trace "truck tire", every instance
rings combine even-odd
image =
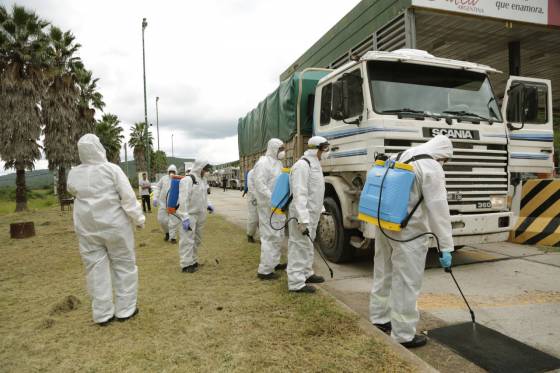
[[[354,255],[355,248],[349,244],[350,238],[350,230],[345,230],[343,226],[341,210],[334,198],[327,196],[324,200],[324,205],[327,215],[322,215],[317,230],[317,240],[319,247],[326,257],[332,262],[339,263],[351,260]]]

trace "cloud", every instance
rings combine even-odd
[[[33,9],[42,17],[65,30],[71,29],[82,46],[80,54],[86,65],[100,80],[98,85],[106,103],[105,111],[119,116],[127,138],[130,125],[144,120],[141,20],[147,18],[148,25],[145,32],[148,121],[154,125],[151,129],[155,136],[156,124],[155,98],[159,96],[160,147],[171,154],[171,133],[176,137],[174,152],[181,155],[227,161],[238,159],[236,135],[237,120],[256,106],[263,98],[277,87],[279,75],[353,7],[360,0],[295,0],[273,1],[241,0],[173,0],[162,2],[142,0],[80,2],[69,0],[17,0],[18,4]]]

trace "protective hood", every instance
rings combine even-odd
[[[453,150],[453,146],[451,140],[447,137],[443,135],[438,135],[426,143],[418,146],[411,149],[411,156],[422,154],[427,154],[433,157],[435,160],[448,159],[452,158]]]
[[[210,163],[207,160],[203,159],[199,160],[196,160],[190,172],[198,176],[201,176],[201,172],[204,167]]]
[[[175,165],[171,164],[168,168],[167,170],[168,174],[169,172],[173,172],[177,173],[177,169]]]
[[[305,156],[312,156],[317,157],[318,150],[321,145],[328,144],[328,140],[325,138],[321,136],[312,136],[308,141],[308,149],[304,153]]]
[[[86,134],[80,138],[77,145],[79,154],[79,157],[82,164],[97,164],[107,162],[106,153],[105,149],[96,135],[92,134]]]
[[[266,156],[270,156],[274,159],[278,159],[278,151],[283,144],[282,140],[275,138],[273,138],[268,141]]]

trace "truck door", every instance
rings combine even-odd
[[[509,141],[508,147],[510,171],[516,173],[540,173],[551,174],[553,170],[553,128],[551,88],[550,80],[511,76],[507,84],[502,107],[502,114],[507,124],[507,134]]]

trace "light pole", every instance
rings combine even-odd
[[[172,142],[171,140],[172,144],[171,144],[172,146],[172,159],[174,156],[174,142],[173,144],[174,139],[173,141],[174,134],[172,134],[172,140],[171,138]]]
[[[145,17],[142,21],[142,42],[143,64],[143,77],[144,99],[145,133],[145,139],[146,143],[145,148],[145,155],[147,162],[147,169],[146,171],[149,179],[150,162],[150,158],[149,135],[148,137],[149,130],[149,126],[147,116],[147,104],[146,83],[145,60],[145,52],[144,31],[148,24]]]
[[[158,105],[159,97],[160,96],[156,97],[156,117],[157,135],[157,147],[158,151],[160,150],[159,139],[159,122]]]

